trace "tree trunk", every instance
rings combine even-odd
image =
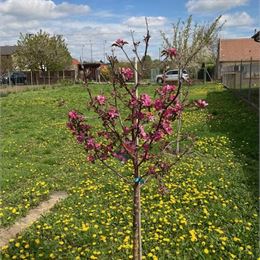
[[[138,182],[134,184],[134,196],[133,201],[134,199],[133,212],[133,259],[136,260],[141,260],[142,258],[142,252],[141,233],[141,186],[139,182]]]
[[[136,260],[141,260],[142,258],[142,251],[141,230],[141,181],[139,172],[138,159],[138,149],[136,150],[135,159],[133,160],[134,168],[134,176],[135,178],[133,200],[134,203],[133,208],[133,259]],[[134,61],[135,63],[135,85],[138,86],[139,78],[138,80],[137,65],[137,59],[136,57]],[[135,146],[138,147],[139,143],[139,139],[136,132],[136,134],[135,138],[133,135],[133,141],[135,142]],[[138,87],[136,87],[135,94],[136,98],[138,98]],[[137,118],[135,124],[138,125],[138,120]],[[133,112],[134,114],[135,110],[135,108]]]
[[[176,146],[176,154],[179,154],[180,152],[180,141],[181,135],[182,119],[182,113],[180,110],[180,112],[177,123],[177,129]],[[180,76],[182,70],[179,64],[179,72],[178,81],[178,85],[181,84],[179,96],[179,101],[182,102],[182,84],[181,80],[182,80]]]
[[[177,122],[177,130],[176,145],[176,154],[179,154],[180,152],[180,142],[181,136],[182,120],[182,113],[181,111]]]

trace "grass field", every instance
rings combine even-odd
[[[67,86],[10,94],[0,99],[1,105],[1,227],[9,226],[40,202],[47,199],[50,193],[57,190],[68,191],[69,197],[60,203],[48,214],[44,216],[21,235],[10,241],[9,245],[2,248],[2,259],[131,259],[131,237],[132,215],[131,200],[132,196],[131,187],[127,186],[103,168],[85,163],[85,154],[66,128],[67,112],[71,109],[75,108],[87,113],[85,105],[87,101],[86,90],[80,86]],[[208,85],[191,87],[190,99],[206,98],[210,106],[205,110],[188,109],[184,115],[184,132],[191,132],[198,136],[193,155],[185,158],[177,167],[173,168],[166,180],[166,185],[169,191],[165,196],[160,195],[153,181],[142,189],[142,205],[143,251],[145,259],[256,259],[258,255],[258,128],[258,115],[241,101],[236,100],[231,93],[220,85]],[[132,170],[130,163],[122,164],[112,161],[122,173]],[[97,91],[109,91],[109,86],[92,86]],[[144,91],[150,92],[153,87],[143,87]]]

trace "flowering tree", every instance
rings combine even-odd
[[[165,68],[170,66],[178,68],[179,72],[179,81],[182,80],[182,71],[188,67],[192,68],[193,67],[197,66],[202,59],[216,40],[218,33],[222,28],[222,24],[220,24],[220,20],[221,16],[217,17],[210,25],[205,25],[193,24],[192,20],[192,16],[188,16],[190,17],[185,21],[178,20],[178,22],[173,25],[173,35],[171,40],[162,32],[165,50],[161,53],[166,57],[165,64]],[[180,151],[180,145],[182,122],[182,113],[179,114],[178,121],[177,131],[176,146],[176,153],[178,154]],[[189,92],[189,88],[181,88],[179,98],[183,104],[187,98]],[[165,75],[163,78],[165,79]]]
[[[142,256],[141,231],[141,188],[148,183],[149,178],[155,178],[158,182],[160,191],[164,193],[163,177],[169,170],[181,157],[180,155],[173,160],[172,154],[168,156],[166,152],[169,144],[168,138],[173,132],[173,123],[184,108],[178,97],[182,86],[182,80],[179,81],[177,86],[173,85],[164,85],[157,88],[153,97],[146,93],[138,94],[138,90],[143,70],[143,66],[147,52],[150,35],[147,25],[147,32],[144,38],[144,52],[141,58],[138,49],[140,42],[136,42],[132,34],[133,51],[139,63],[139,69],[137,69],[123,47],[129,43],[121,39],[116,40],[111,46],[118,48],[125,54],[132,67],[133,68],[119,68],[117,58],[113,53],[108,58],[110,63],[113,80],[112,83],[112,90],[108,96],[100,95],[94,96],[85,78],[85,84],[90,99],[89,106],[97,115],[100,121],[100,127],[91,124],[84,115],[74,110],[70,111],[68,115],[68,126],[79,143],[82,144],[87,154],[87,160],[92,163],[98,161],[119,177],[123,181],[128,185],[131,185],[133,189],[133,258],[140,260]],[[114,158],[124,163],[125,161],[130,160],[133,166],[133,171],[128,175],[124,175],[118,172],[109,162],[109,158]],[[162,51],[166,58],[174,58],[177,54],[176,49],[169,48]],[[133,77],[135,71],[137,72],[139,80],[133,86],[125,82]],[[197,106],[201,108],[206,105],[202,101],[198,101]],[[183,156],[188,150],[182,153]],[[158,149],[161,151],[158,155]]]

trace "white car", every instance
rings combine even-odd
[[[173,70],[169,70],[164,74],[160,74],[156,76],[156,82],[160,84],[162,84],[164,80],[166,82],[173,81],[177,81],[179,77],[178,70],[179,69],[175,69]],[[182,70],[181,77],[182,78],[185,80],[188,80],[189,78],[189,76],[186,70],[184,70],[186,69]]]

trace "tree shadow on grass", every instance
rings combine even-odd
[[[252,192],[255,199],[258,197],[259,166],[259,117],[257,111],[250,107],[244,102],[235,97],[229,90],[218,92],[209,92],[207,96],[207,100],[209,104],[208,108],[210,115],[208,122],[208,125],[211,132],[222,134],[227,136],[231,141],[234,153],[237,159],[243,166],[243,170],[246,182],[245,184],[248,188],[248,191]]]

